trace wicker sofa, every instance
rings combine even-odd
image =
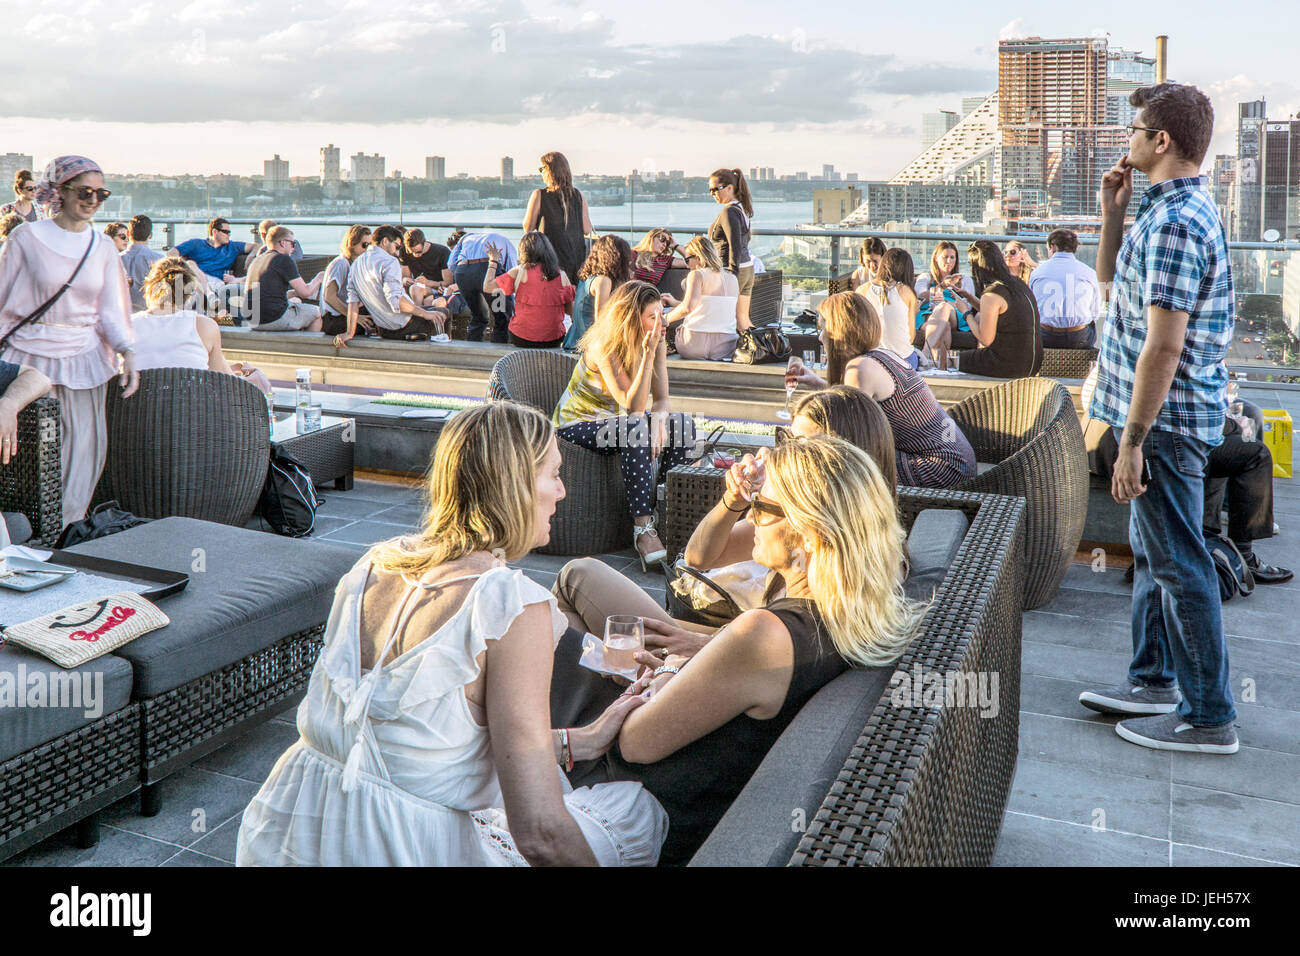
[[[18,449],[7,466],[0,466],[0,511],[20,514],[26,517],[31,527],[31,545],[51,548],[62,530],[61,452],[62,442],[59,403],[55,397],[44,397],[30,404],[18,415]]]
[[[894,669],[850,670],[827,685],[802,708],[691,861],[692,866],[944,865],[988,865],[992,859],[1016,764],[1018,743],[1024,502],[1003,496],[901,488],[898,505],[909,530],[924,511],[958,509],[971,520],[913,642]],[[963,682],[998,675],[996,707],[944,706],[888,689],[903,687],[898,675],[948,675]]]

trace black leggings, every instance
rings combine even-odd
[[[695,446],[694,419],[677,412],[668,414],[667,439],[657,460],[651,456],[651,415],[609,417],[597,420],[577,422],[560,428],[557,434],[565,440],[602,454],[618,453],[629,509],[634,518],[651,515],[656,499],[657,485],[669,469],[688,462],[688,454]]]

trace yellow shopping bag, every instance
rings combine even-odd
[[[1267,410],[1263,411],[1263,430],[1262,441],[1269,447],[1273,461],[1273,477],[1293,478],[1292,439],[1293,430],[1291,414],[1284,410]]]

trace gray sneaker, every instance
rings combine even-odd
[[[1232,754],[1239,750],[1239,742],[1233,724],[1229,723],[1216,727],[1194,727],[1174,712],[1166,715],[1126,720],[1116,723],[1116,732],[1122,738],[1130,742],[1153,749],[1214,754]]]
[[[1080,694],[1079,701],[1081,705],[1096,712],[1129,715],[1158,715],[1173,712],[1182,698],[1177,688],[1161,688],[1147,687],[1126,682],[1120,685],[1087,691]]]

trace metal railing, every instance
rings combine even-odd
[[[1300,241],[1276,242],[1229,242],[1237,293],[1239,321],[1250,323],[1248,329],[1236,337],[1229,364],[1235,371],[1300,380],[1300,263]],[[812,304],[811,289],[796,288],[801,285],[824,287],[826,280],[850,272],[857,264],[856,249],[864,238],[879,237],[890,246],[901,246],[913,255],[918,274],[927,270],[932,246],[941,240],[964,244],[985,238],[1001,244],[1015,240],[1025,245],[1036,260],[1046,258],[1045,236],[1040,233],[1014,235],[871,229],[847,229],[810,226],[794,229],[752,228],[751,237],[791,239],[816,245],[816,255],[801,257],[818,268],[817,272],[782,271],[793,292],[786,306],[793,312]],[[453,218],[404,219],[402,227],[429,230],[494,230],[512,238],[523,234],[519,222],[470,222]],[[178,239],[205,235],[206,220],[163,218],[153,220],[164,247],[172,247]],[[367,220],[367,214],[359,212],[346,223],[316,219],[276,219],[279,224],[297,228],[329,229],[336,235],[327,251],[332,254],[350,222]],[[1097,235],[1080,235],[1078,257],[1095,268]],[[648,233],[653,226],[626,225],[597,227],[601,233],[619,233],[631,238]],[[707,233],[707,223],[695,228],[673,225],[676,234]],[[256,226],[262,219],[226,217],[233,226]],[[430,232],[428,239],[436,242],[441,236]],[[318,252],[307,242],[302,243],[312,253]],[[375,216],[374,225],[382,224],[383,217]]]

